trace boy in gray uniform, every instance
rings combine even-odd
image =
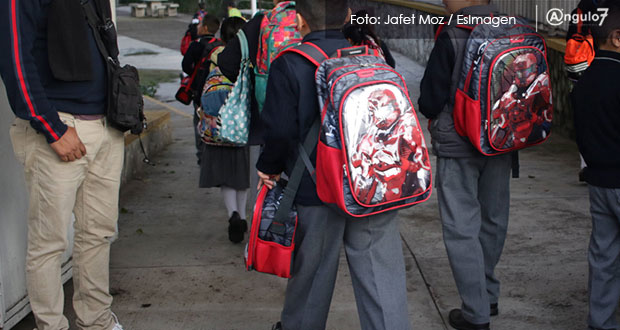
[[[405,269],[396,211],[358,218],[343,215],[327,206],[318,198],[316,187],[309,174],[305,171],[295,198],[298,215],[298,225],[295,237],[295,257],[291,277],[287,286],[281,321],[274,326],[273,330],[325,330],[337,274],[341,248],[345,249],[362,330],[411,330],[408,318]],[[263,150],[256,165],[261,183],[272,188],[281,172],[291,174],[293,164],[298,157],[296,146],[305,139],[321,108],[318,100],[315,79],[316,66],[302,56],[293,52],[281,54],[271,65],[265,103],[261,116],[265,129]],[[326,54],[335,54],[337,50],[351,46],[340,30],[349,14],[347,0],[297,0],[296,5],[298,24],[304,42],[313,43]],[[316,164],[316,152],[310,155],[312,164]]]
[[[587,164],[585,179],[589,186],[592,221],[592,230],[588,254],[589,268],[589,312],[588,323],[589,329],[620,329],[619,325],[615,318],[615,314],[620,296],[620,227],[620,128],[620,86],[618,78],[620,74],[620,4],[609,1],[601,7],[609,7],[609,15],[602,26],[593,26],[593,34],[598,47],[595,59],[576,85],[572,95],[575,117],[574,119],[579,149]]]
[[[428,118],[432,120],[430,128],[434,152],[438,157],[436,179],[437,191],[445,245],[453,274],[462,302],[461,309],[453,309],[449,315],[449,324],[458,330],[489,329],[490,316],[498,314],[499,280],[495,277],[494,270],[499,260],[504,244],[507,230],[510,198],[509,185],[511,158],[509,154],[487,157],[478,152],[470,142],[455,132],[453,116],[454,97],[464,57],[469,31],[457,28],[453,24],[445,27],[439,36],[430,57],[421,86],[419,109]],[[456,15],[486,16],[499,14],[497,8],[485,0],[444,0],[447,11]]]

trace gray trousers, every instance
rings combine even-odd
[[[350,272],[362,330],[409,330],[405,271],[399,227],[395,211],[365,218],[355,218],[345,217],[324,206],[306,207],[297,205],[299,221],[296,236],[296,251],[292,278],[288,282],[284,306],[281,317],[283,330],[321,330],[325,328],[336,279],[341,249],[343,242]]]
[[[591,329],[620,329],[615,317],[615,313],[617,309],[620,296],[620,189],[604,188],[589,185],[592,222],[592,230],[588,254],[589,270],[589,309],[588,324]]]
[[[511,163],[511,155],[500,155],[489,157],[484,156],[465,158],[438,158],[437,186],[440,214],[443,226],[443,237],[454,279],[462,301],[461,309],[465,319],[474,324],[489,323],[490,303],[498,303],[500,283],[494,273],[504,245],[508,223],[510,196],[509,186]]]

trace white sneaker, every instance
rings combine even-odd
[[[113,318],[114,318],[115,324],[114,328],[111,330],[123,330],[123,326],[119,323],[117,316],[113,313],[111,313]]]

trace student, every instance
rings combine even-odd
[[[235,37],[227,43],[226,48],[218,55],[218,65],[221,71],[230,81],[235,82],[240,71],[241,55],[241,49],[239,39]],[[248,46],[250,61],[255,68],[256,66],[256,58],[259,43],[261,22],[263,17],[263,13],[259,12],[249,21],[245,25],[242,29],[246,36],[248,42]],[[256,133],[249,136],[249,145],[258,145],[262,144],[260,118],[254,93],[252,93],[250,124],[250,131]],[[251,73],[253,76],[253,69]]]
[[[381,54],[389,65],[395,68],[396,64],[394,59],[386,43],[381,40],[375,33],[374,26],[368,23],[366,24],[357,24],[347,23],[343,28],[343,33],[352,45],[356,46],[363,45],[367,45],[371,48],[379,50]],[[352,15],[359,17],[365,17],[369,13],[365,10],[361,10]]]
[[[229,42],[224,50],[218,57],[218,63],[222,73],[231,81],[235,82],[240,71],[241,55],[240,40],[236,37]],[[261,25],[265,16],[265,12],[259,12],[250,20],[246,24],[242,29],[246,35],[248,46],[250,60],[252,67],[257,68],[258,56],[261,40]],[[248,144],[252,146],[250,149],[251,163],[255,165],[259,152],[259,145],[263,144],[262,135],[262,127],[260,119],[259,106],[254,93],[251,94],[250,134]],[[273,0],[274,8],[279,6],[286,5],[284,0]],[[252,186],[256,185],[258,179],[255,175],[251,175]],[[254,70],[250,70],[252,83],[256,80]],[[252,190],[251,202],[255,199],[256,191]]]
[[[603,7],[609,7],[609,15],[602,26],[593,26],[593,35],[598,47],[594,61],[579,80],[572,93],[577,143],[580,151],[588,165],[585,172],[585,179],[589,186],[590,208],[592,219],[592,229],[588,253],[589,271],[589,314],[587,322],[590,330],[620,328],[615,316],[620,298],[620,275],[618,271],[620,264],[620,132],[620,78],[620,4],[610,1]]]
[[[567,72],[569,79],[573,84],[576,83],[583,72],[588,67],[583,65],[583,56],[582,47],[588,47],[583,43],[589,43],[588,39],[577,43],[576,40],[571,41],[572,38],[578,37],[585,37],[592,34],[592,27],[599,24],[599,22],[591,21],[587,19],[593,14],[598,14],[597,9],[604,0],[581,0],[576,8],[572,11],[571,15],[576,15],[581,14],[584,20],[579,20],[575,22],[571,20],[569,23],[568,31],[566,35],[567,45],[567,51],[565,57]],[[585,181],[584,173],[587,165],[582,155],[580,153],[580,170],[578,174],[578,178],[581,183]],[[580,46],[578,51],[569,52],[569,50],[575,43]],[[576,62],[579,64],[574,64]]]
[[[219,31],[220,23],[219,19],[213,15],[207,14],[203,18],[198,27],[198,34],[200,39],[192,42],[184,55],[182,62],[182,68],[185,73],[191,76],[194,71],[197,64],[198,66],[205,56],[209,56],[210,50],[214,49],[222,44],[214,35]],[[194,92],[195,96],[193,102],[195,111],[200,105],[200,98],[208,69],[203,72],[205,73],[196,76],[190,87]],[[195,143],[197,150],[197,155],[199,165],[201,160],[201,139],[196,129],[199,119],[194,111],[193,121],[195,133]]]
[[[453,274],[462,302],[461,308],[452,310],[449,314],[449,322],[454,328],[462,330],[477,329],[489,329],[490,315],[498,314],[499,282],[494,273],[504,245],[508,222],[510,197],[509,192],[509,182],[511,166],[511,154],[488,157],[478,152],[469,141],[457,134],[452,116],[456,86],[458,78],[453,77],[453,72],[460,72],[469,31],[450,25],[445,28],[439,36],[433,49],[421,84],[420,111],[431,120],[430,128],[434,153],[438,156],[436,179],[438,198],[445,245]],[[444,0],[447,11],[456,15],[472,15],[479,16],[498,15],[498,9],[486,0]]]
[[[296,247],[292,276],[288,283],[280,322],[273,328],[288,330],[320,330],[325,328],[337,274],[341,248],[344,244],[350,271],[362,330],[409,330],[404,261],[396,211],[363,218],[354,218],[343,215],[324,205],[317,196],[316,187],[306,170],[295,199],[298,215],[298,229],[295,237]],[[262,121],[265,126],[265,144],[257,165],[260,183],[272,188],[282,172],[291,173],[292,165],[298,156],[297,145],[304,140],[320,111],[315,82],[316,66],[300,55],[293,53],[284,53],[271,64],[265,106],[261,114]],[[328,54],[333,54],[339,49],[351,46],[340,30],[349,14],[346,0],[297,0],[298,24],[304,42],[312,42]],[[313,152],[311,157],[313,164],[317,157]]]
[[[249,147],[234,147],[209,145],[202,143],[202,152],[200,166],[200,177],[199,184],[200,188],[220,187],[222,196],[229,219],[228,235],[231,242],[236,243],[243,241],[244,234],[247,230],[246,213],[247,194],[249,186]],[[221,29],[222,41],[226,44],[232,39],[245,23],[244,19],[237,17],[233,17],[224,20]],[[210,98],[211,102],[202,103],[203,108],[213,107],[219,109],[225,103],[225,93],[220,97]],[[217,56],[225,47],[220,47],[213,52],[211,59],[212,64],[210,72],[217,69]],[[231,83],[224,76],[222,83]]]
[[[204,17],[197,31],[199,39],[191,43],[182,61],[182,68],[185,73],[189,75],[193,73],[195,68],[202,60],[206,56],[210,55],[209,51],[216,48],[218,46],[222,45],[215,36],[220,27],[220,21],[214,15],[207,14]],[[206,75],[201,77],[196,77],[192,85],[192,90],[201,91],[205,81]],[[194,101],[199,104],[200,93],[196,93],[198,94]]]

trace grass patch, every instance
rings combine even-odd
[[[143,94],[149,96],[154,97],[157,91],[158,86],[160,83],[175,82],[179,77],[179,71],[169,70],[161,70],[143,69],[139,70],[140,80],[141,89]]]

